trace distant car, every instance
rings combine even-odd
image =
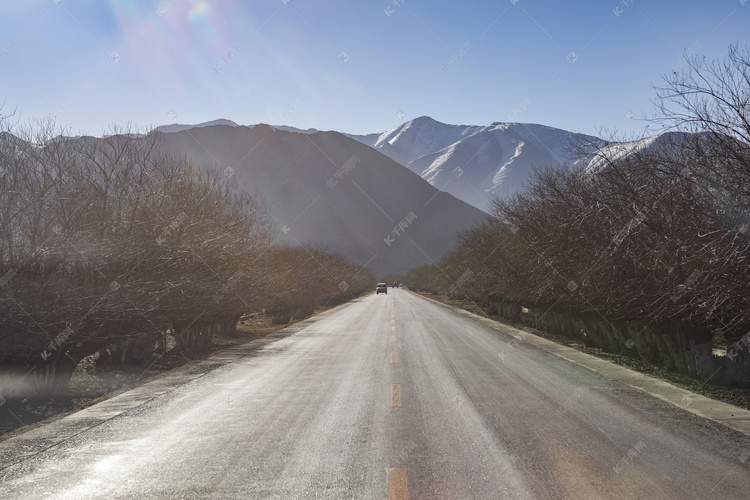
[[[376,294],[383,293],[387,294],[387,287],[386,283],[378,283],[376,287]]]
[[[404,287],[403,283],[402,283],[400,284],[399,284],[398,288],[401,289],[405,288]]]

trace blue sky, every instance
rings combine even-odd
[[[462,2],[406,0],[376,1],[248,0],[164,0],[158,1],[0,0],[0,103],[22,123],[51,116],[71,133],[98,134],[112,124],[147,127],[170,123],[197,123],[225,117],[241,124],[267,123],[358,133],[380,132],[423,114],[447,123],[480,125],[505,121],[533,122],[595,135],[601,127],[627,135],[641,135],[647,123],[638,119],[652,113],[653,84],[683,64],[684,51],[709,59],[722,58],[730,44],[750,45],[750,2],[746,0],[691,1],[594,0],[577,2],[510,0]]]

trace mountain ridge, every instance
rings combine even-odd
[[[565,168],[581,160],[575,148],[585,144],[606,145],[606,141],[594,136],[576,133],[540,124],[513,122],[494,122],[488,125],[456,125],[443,123],[428,116],[421,116],[380,133],[360,134],[339,133],[376,150],[417,174],[439,190],[447,192],[481,210],[491,212],[491,199],[509,197],[523,189],[536,168]],[[268,125],[276,129],[310,136],[322,131],[315,129],[300,129],[293,127]],[[159,130],[167,133],[190,128],[183,125],[173,125]],[[216,120],[192,127],[197,129],[222,120]]]

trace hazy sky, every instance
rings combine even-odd
[[[634,134],[642,132],[646,124],[637,119],[652,112],[653,85],[682,64],[684,51],[711,59],[724,56],[729,43],[750,44],[750,0],[679,1],[607,0],[586,1],[488,0],[479,1],[391,0],[322,1],[306,0],[166,0],[162,1],[0,0],[0,103],[22,123],[51,115],[73,133],[98,134],[111,123],[153,126],[170,123],[197,123],[225,117],[241,124],[268,123],[359,133],[378,132],[424,114],[447,123],[480,125],[505,121],[533,122],[593,134],[599,126]]]

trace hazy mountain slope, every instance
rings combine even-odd
[[[172,133],[197,128],[208,127],[218,125],[225,125],[235,127],[240,126],[231,120],[223,119],[219,119],[194,125],[186,124],[173,124],[160,126],[156,128],[156,131],[168,133]]]
[[[407,167],[435,186],[483,210],[487,210],[489,200],[494,197],[508,197],[521,189],[534,168],[557,167],[573,163],[577,158],[570,150],[571,146],[602,142],[598,138],[535,124],[507,123],[494,123],[488,126],[447,125],[426,117],[420,117],[381,134],[351,137],[378,150]]]
[[[159,132],[172,133],[199,128],[208,127],[218,125],[225,125],[234,127],[238,127],[239,125],[231,120],[225,119],[218,119],[193,125],[191,124],[177,124],[163,125],[156,128],[155,130]],[[299,129],[295,127],[286,126],[280,125],[282,126],[273,126],[274,128],[285,131],[306,134],[311,134],[319,131],[313,128],[303,129]],[[247,127],[252,128],[253,124]]]
[[[457,232],[484,218],[483,213],[448,194],[441,192],[402,166],[375,150],[336,132],[319,132],[309,135],[283,131],[266,125],[251,127],[214,126],[163,134],[164,146],[192,158],[198,165],[231,167],[245,189],[262,199],[284,242],[318,243],[380,272],[403,272],[415,266],[441,257],[454,246]],[[398,235],[393,231],[411,212],[416,216]]]

